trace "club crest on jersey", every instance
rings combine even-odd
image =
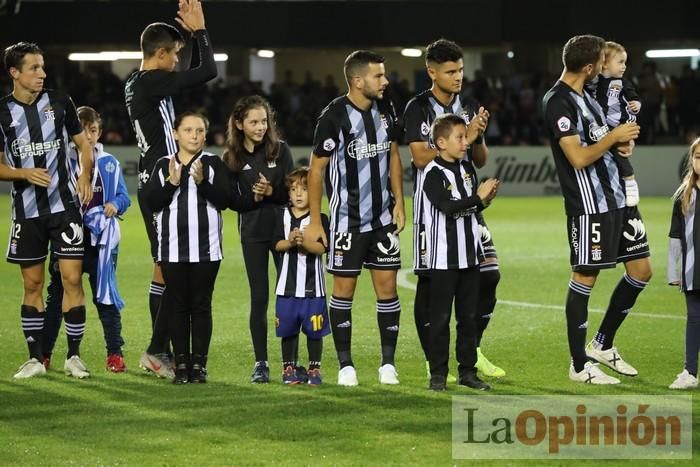
[[[470,116],[468,111],[464,109],[461,115],[467,125],[471,124],[470,123]]]
[[[46,107],[43,110],[46,120],[50,121],[54,121],[55,119],[55,113],[52,107],[50,105]]]
[[[421,125],[420,130],[422,135],[424,136],[428,136],[430,132],[430,127],[427,122],[422,122]]]
[[[10,253],[14,255],[17,253],[17,240],[13,239],[10,244]]]
[[[594,261],[600,261],[602,258],[602,250],[600,246],[601,245],[592,245],[591,250],[591,259]]]
[[[384,114],[380,114],[380,120],[384,128],[388,130],[389,126],[388,120]]]
[[[464,175],[464,181],[467,188],[470,192],[472,191],[473,187],[473,182],[471,174],[468,174],[468,173]]]
[[[335,142],[330,137],[323,142],[323,149],[327,151],[332,151],[336,146]]]
[[[116,165],[112,162],[111,161],[106,164],[105,169],[108,173],[113,173],[116,169]]]
[[[569,118],[567,117],[562,117],[557,120],[557,126],[559,130],[563,132],[568,131],[570,130],[571,126],[571,122]]]
[[[272,161],[268,161],[267,164],[268,168],[275,168],[276,166],[276,161],[274,160]]]
[[[620,93],[622,89],[621,82],[614,81],[612,82],[611,82],[608,89],[607,96],[610,98],[615,98],[615,99],[619,98]]]
[[[597,142],[604,138],[608,133],[609,129],[607,124],[600,126],[595,123],[591,123],[589,126],[589,136],[591,140]]]
[[[343,263],[343,253],[340,251],[336,251],[334,255],[333,263],[335,267],[341,267]]]

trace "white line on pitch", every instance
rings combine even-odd
[[[498,299],[498,304],[507,306],[524,308],[545,309],[564,311],[566,307],[559,305],[542,304],[504,300]],[[407,289],[415,291],[417,286],[408,280],[408,276],[414,272],[409,268],[405,268],[398,271],[397,280],[397,285]],[[686,316],[638,312],[634,311],[631,313],[635,316],[654,318],[669,319],[676,320],[685,320]],[[593,308],[589,308],[589,312],[598,313],[604,313],[605,310]]]

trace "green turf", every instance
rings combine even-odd
[[[53,368],[46,377],[14,382],[12,374],[27,357],[17,314],[22,292],[18,267],[5,263],[0,268],[0,434],[0,464],[89,465],[350,464],[381,464],[468,465],[451,459],[451,395],[471,394],[467,389],[453,387],[440,395],[426,390],[425,368],[412,319],[412,289],[398,289],[404,313],[397,357],[401,383],[398,387],[381,387],[377,381],[379,348],[372,288],[367,274],[362,275],[354,303],[354,356],[361,385],[355,389],[335,386],[336,368],[332,339],[325,339],[324,368],[326,383],[320,388],[282,386],[279,380],[279,343],[270,329],[269,346],[273,383],[259,387],[247,383],[253,360],[248,328],[248,289],[232,212],[225,215],[225,257],[214,295],[214,333],[209,359],[210,384],[178,387],[143,373],[136,364],[151,332],[146,293],[151,270],[141,219],[134,205],[123,223],[118,278],[127,305],[123,312],[125,351],[129,371],[125,374],[108,374],[103,368],[105,354],[100,325],[92,305],[88,312],[88,329],[81,352],[93,375],[89,380],[71,380],[59,372],[66,339],[60,334]],[[619,387],[594,387],[572,384],[567,379],[568,357],[563,310],[525,306],[508,302],[561,306],[565,300],[569,271],[562,202],[556,198],[501,198],[485,213],[499,252],[502,278],[498,293],[500,302],[484,340],[483,350],[490,359],[506,369],[508,377],[493,383],[495,394],[676,394],[665,388],[682,368],[685,309],[681,294],[665,284],[665,256],[671,204],[668,199],[643,199],[641,204],[652,249],[655,277],[635,306],[635,312],[658,316],[630,316],[615,341],[642,376],[624,379]],[[611,291],[623,272],[621,268],[603,272],[590,300],[592,309],[604,309]],[[402,234],[403,267],[410,267],[411,231]],[[0,197],[0,219],[9,228],[9,198]],[[592,312],[590,330],[595,330],[603,314]]]

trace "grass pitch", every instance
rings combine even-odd
[[[335,385],[337,368],[331,336],[325,339],[323,374],[326,382],[319,388],[282,386],[279,341],[274,336],[274,300],[270,304],[269,352],[273,383],[255,386],[247,383],[253,362],[248,326],[248,289],[233,212],[225,213],[225,257],[214,292],[214,331],[209,360],[210,383],[178,387],[142,372],[136,365],[150,335],[147,293],[151,272],[146,238],[136,205],[124,217],[118,272],[119,286],[127,305],[122,314],[127,374],[111,374],[104,370],[105,351],[100,324],[93,306],[88,305],[88,328],[81,352],[93,374],[89,380],[71,380],[61,372],[66,344],[62,330],[48,376],[17,382],[11,376],[27,357],[18,314],[22,287],[18,267],[4,262],[0,267],[0,465],[201,465],[246,464],[344,465],[373,464],[469,465],[451,458],[451,395],[481,396],[465,388],[451,386],[447,392],[436,394],[426,389],[425,364],[415,331],[412,314],[413,274],[403,274],[399,294],[403,310],[397,360],[401,384],[393,388],[378,385],[379,344],[373,293],[368,273],[362,273],[355,298],[353,352],[361,386],[351,389]],[[481,347],[486,355],[508,372],[507,377],[492,382],[494,394],[677,394],[666,388],[683,366],[685,307],[681,293],[665,284],[667,235],[671,209],[670,199],[644,198],[640,204],[651,246],[655,276],[619,332],[615,343],[641,374],[636,378],[625,378],[619,387],[587,387],[568,382],[568,352],[563,308],[569,275],[565,220],[560,198],[499,198],[485,213],[499,253],[502,278],[498,291],[499,303]],[[591,297],[590,335],[596,330],[612,290],[623,273],[621,269],[603,271]],[[411,268],[411,232],[408,228],[401,236],[404,267]],[[9,197],[1,197],[0,218],[9,231]],[[303,338],[299,355],[307,357]],[[555,460],[546,463],[568,464],[572,461]],[[478,465],[499,464],[485,460]]]

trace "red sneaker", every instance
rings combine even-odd
[[[47,371],[48,370],[50,369],[50,357],[44,356],[42,359],[42,363]]]
[[[127,368],[124,361],[123,356],[116,354],[111,354],[107,357],[106,364],[107,370],[116,373],[126,372]]]

